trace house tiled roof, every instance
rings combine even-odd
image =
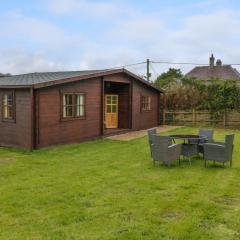
[[[125,69],[109,69],[105,70],[99,70],[77,71],[54,72],[27,73],[29,74],[13,75],[8,77],[4,77],[0,78],[0,88],[16,88],[27,87],[40,88],[55,85],[61,84],[68,83],[81,80],[90,79],[96,77],[101,77],[113,74],[120,73],[124,73],[160,92],[162,91],[151,83],[138,76],[131,72]]]
[[[213,54],[212,54],[209,59],[209,66],[198,66],[193,69],[188,73],[185,76],[189,78],[195,78],[201,80],[221,79],[222,80],[240,80],[240,73],[234,68],[230,65],[223,65],[221,60],[219,58],[216,62],[216,66],[215,63],[215,58]]]
[[[234,68],[230,65],[223,65],[221,66],[206,66],[196,67],[186,74],[186,77],[191,77],[196,78],[202,80],[208,80],[216,78],[224,80],[240,80],[240,73]]]

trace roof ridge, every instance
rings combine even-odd
[[[31,72],[18,74],[10,75],[13,76],[30,75],[31,74],[39,74],[54,73],[72,73],[77,72],[75,73],[80,72],[93,72],[93,71],[95,72],[100,71],[98,72],[103,71],[107,71],[112,69],[99,69],[97,70],[74,70],[58,71],[47,71]]]

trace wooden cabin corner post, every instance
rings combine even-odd
[[[40,94],[38,90],[34,90],[34,119],[35,117],[34,126],[35,126],[34,129],[34,139],[35,137],[34,145],[35,150],[40,144],[40,131],[39,126],[40,110]]]
[[[104,77],[101,77],[101,102],[100,117],[100,133],[102,137],[104,134],[104,114],[105,108],[104,104],[105,106],[104,101]]]
[[[133,116],[133,80],[132,78],[130,82],[130,85],[129,96],[130,94],[129,99],[129,128],[132,129],[133,127],[133,120],[132,122]]]
[[[30,124],[31,122],[30,130],[31,140],[30,147],[30,151],[34,151],[33,150],[35,147],[35,113],[34,109],[35,107],[34,99],[35,101],[34,96],[34,90],[32,86],[30,89]]]

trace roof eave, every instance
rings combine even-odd
[[[87,79],[99,77],[106,76],[118,73],[125,73],[130,76],[138,80],[159,92],[165,92],[150,83],[146,81],[140,77],[129,71],[123,68],[120,69],[117,69],[101,71],[96,73],[88,74],[80,76],[62,79],[61,80],[57,80],[44,83],[34,84],[34,88],[37,89],[44,88],[52,86],[62,85],[63,84],[75,82],[81,80],[87,80]]]
[[[158,91],[159,92],[164,93],[164,90],[161,89],[156,86],[155,87],[152,83],[148,82],[142,78],[135,74],[125,69],[123,69],[123,72],[142,82],[144,84],[148,85],[149,87],[154,89]]]
[[[25,88],[29,89],[27,88],[33,88],[33,85],[0,85],[0,89],[27,89]]]

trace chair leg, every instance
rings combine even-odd
[[[191,167],[191,157],[188,157],[189,164]]]
[[[232,160],[230,160],[230,167],[232,167]]]
[[[223,161],[222,166],[224,169],[225,164]]]
[[[179,167],[181,165],[180,158],[179,156]]]
[[[207,166],[207,161],[205,159],[205,169]]]

